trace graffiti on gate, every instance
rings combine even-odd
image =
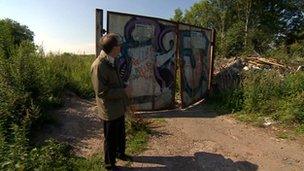
[[[182,82],[183,104],[188,105],[198,100],[198,99],[202,99],[208,88],[209,74],[210,65],[209,56],[209,52],[210,42],[208,37],[205,31],[201,30],[191,30],[191,27],[185,27],[180,30],[180,55],[182,66],[183,66],[182,71]]]
[[[110,24],[109,31],[119,33],[123,42],[121,54],[117,61],[120,75],[124,82],[128,83],[128,90],[132,97],[134,102],[139,104],[138,108],[155,109],[167,106],[172,103],[172,98],[174,91],[176,48],[176,25],[172,24],[169,22],[163,22],[153,19],[144,17],[123,15],[110,14]],[[140,103],[143,104],[144,107],[140,107]],[[114,18],[117,18],[116,22],[114,22]],[[137,99],[141,99],[141,101],[135,100]]]

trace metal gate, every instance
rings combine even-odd
[[[181,78],[181,87],[182,105],[185,107],[195,102],[204,98],[210,87],[211,73],[213,64],[212,59],[212,44],[214,37],[211,29],[206,29],[157,18],[129,14],[114,12],[107,12],[107,32],[113,32],[119,34],[123,41],[122,50],[117,62],[121,78],[128,84],[126,90],[130,96],[133,107],[137,110],[156,110],[173,108],[175,103],[176,75],[177,62],[179,58],[182,73],[178,73]],[[103,21],[102,23],[103,14],[102,10],[96,9],[96,54],[99,55],[101,47],[97,44],[102,34]]]

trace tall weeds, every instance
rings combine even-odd
[[[90,80],[90,65],[94,57],[92,56],[83,56],[67,54],[59,55],[51,55],[45,56],[41,53],[39,53],[37,47],[30,42],[23,42],[18,46],[10,47],[10,56],[0,53],[0,153],[0,169],[6,170],[9,169],[17,170],[50,169],[56,168],[61,169],[70,169],[76,164],[69,161],[73,159],[69,151],[71,149],[66,145],[58,143],[54,141],[49,141],[44,145],[40,147],[35,147],[30,145],[31,130],[39,128],[45,122],[48,117],[45,110],[52,108],[61,104],[63,94],[65,90],[73,91],[83,97],[89,98],[93,96],[93,92]]]
[[[250,118],[266,117],[270,117],[281,123],[291,125],[295,124],[299,126],[304,125],[304,73],[302,72],[289,73],[282,75],[276,71],[264,71],[257,70],[243,73],[243,78],[241,84],[235,88],[212,96],[210,100],[213,104],[230,111],[238,111],[244,114]]]

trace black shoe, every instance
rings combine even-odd
[[[110,165],[105,165],[105,169],[109,171],[113,171],[118,170],[118,167],[114,164],[115,165],[111,164],[113,165],[108,164]]]
[[[118,153],[117,156],[118,159],[125,161],[132,161],[132,157],[128,155],[124,154],[122,154]]]

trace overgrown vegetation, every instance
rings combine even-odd
[[[60,85],[64,88],[74,92],[81,97],[86,98],[90,98],[94,97],[94,92],[92,88],[90,71],[90,67],[95,57],[94,55],[75,55],[67,53],[63,53],[65,54],[59,55],[49,54],[45,59],[47,63],[46,66],[51,70],[49,74],[51,78],[49,79],[57,79],[57,87],[61,88]],[[58,91],[61,92],[63,91]]]
[[[239,112],[239,118],[244,121],[263,122],[265,117],[269,117],[276,121],[285,125],[296,125],[301,132],[304,122],[304,73],[302,72],[291,73],[284,75],[282,75],[276,71],[262,71],[256,70],[244,73],[244,77],[241,85],[233,90],[226,90],[228,91],[216,95],[211,98],[212,101],[224,109],[232,111]]]
[[[150,134],[152,134],[152,132],[149,126],[151,123],[145,120],[139,116],[136,116],[136,118],[134,115],[127,117],[126,127],[127,139],[127,153],[136,155],[145,150],[147,146],[149,135]]]
[[[3,170],[65,170],[102,170],[103,165],[102,154],[98,154],[88,159],[77,157],[71,153],[71,147],[66,144],[62,144],[53,140],[48,140],[42,145],[38,146],[31,142],[32,130],[37,129],[51,118],[46,114],[46,110],[62,105],[62,96],[66,90],[72,91],[84,98],[92,98],[94,94],[91,83],[90,66],[95,57],[92,55],[76,55],[67,53],[61,54],[52,54],[44,55],[43,51],[33,43],[33,33],[27,27],[8,19],[0,20],[0,126],[0,169]],[[144,123],[140,125],[134,121],[129,122],[133,124],[127,124],[128,134],[128,150],[132,153],[142,150],[143,146],[147,141],[149,129]]]

